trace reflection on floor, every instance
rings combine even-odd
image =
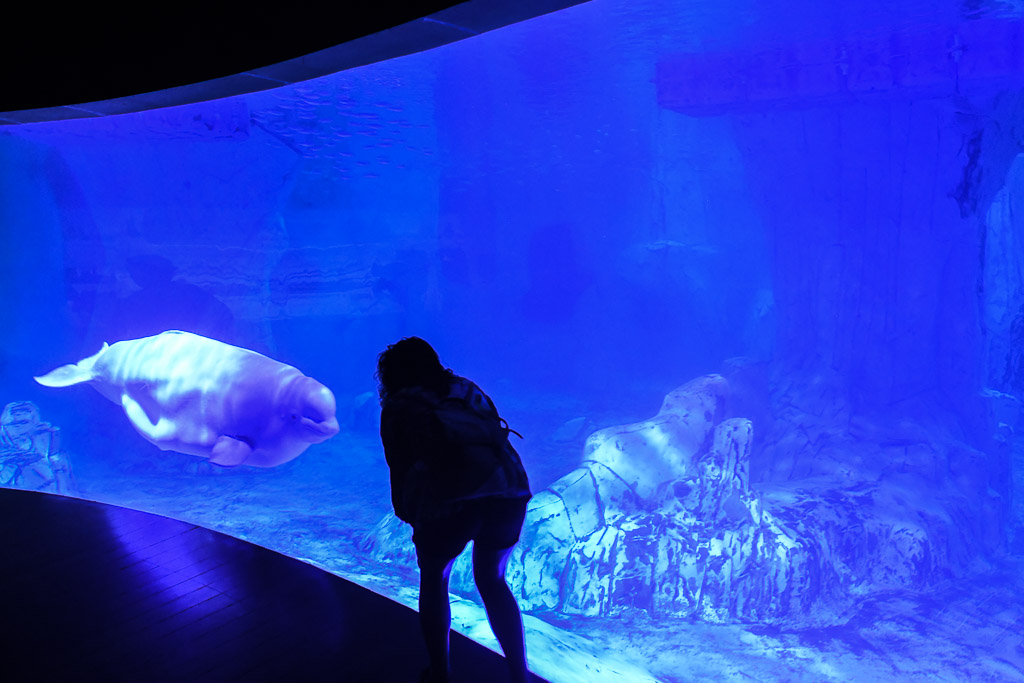
[[[414,611],[322,570],[252,544],[190,524],[114,506],[45,494],[4,489],[0,491],[0,577],[4,590],[0,640],[4,645],[3,680],[201,681],[248,680],[416,681],[426,661]],[[461,635],[451,634],[455,681],[507,681],[502,658]]]

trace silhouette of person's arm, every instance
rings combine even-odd
[[[390,472],[392,501],[396,516],[409,523],[413,523],[421,505],[426,503],[428,483],[426,465],[438,456],[439,435],[440,428],[428,404],[424,401],[409,397],[398,397],[387,402],[381,413],[381,439]]]

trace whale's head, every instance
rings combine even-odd
[[[259,390],[253,391],[250,403],[239,412],[245,416],[240,421],[244,430],[236,437],[252,446],[252,451],[241,464],[257,467],[275,467],[296,458],[312,445],[321,443],[339,433],[335,396],[326,386],[288,366],[284,366],[268,379],[264,377],[258,379],[274,391],[271,398]],[[271,413],[266,412],[268,407],[272,409]]]
[[[282,406],[286,422],[293,438],[309,443],[320,443],[336,435],[340,429],[336,415],[336,400],[330,389],[314,379],[302,376],[293,383]]]

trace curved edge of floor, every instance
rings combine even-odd
[[[415,611],[334,574],[275,551],[198,525],[115,505],[44,493],[0,488],[0,579],[7,588],[0,624],[0,641],[5,644],[4,680],[219,681],[241,679],[263,681],[417,681],[426,659]],[[453,681],[507,680],[504,658],[455,631],[452,635]]]

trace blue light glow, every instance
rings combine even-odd
[[[57,429],[80,495],[193,521],[302,558],[412,605],[417,581],[408,528],[390,513],[373,374],[377,352],[404,335],[428,339],[447,366],[478,383],[525,441],[516,443],[536,492],[508,576],[526,616],[531,667],[551,680],[1024,680],[1020,559],[1024,548],[1024,355],[1024,207],[1024,39],[1019,2],[711,2],[597,0],[440,48],[261,93],[164,110],[0,128],[0,212],[5,306],[0,313],[0,404],[28,401]],[[210,457],[217,438],[252,435],[211,429],[207,404],[169,410],[178,396],[237,397],[238,362],[257,356],[331,389],[331,409],[305,416],[339,434],[292,444],[262,463],[273,469],[219,468],[176,451]],[[123,349],[120,386],[147,385],[108,394],[153,445],[139,438],[121,411],[82,387],[41,388],[31,378],[97,353]],[[470,633],[485,630],[465,555],[452,572],[456,625]]]

